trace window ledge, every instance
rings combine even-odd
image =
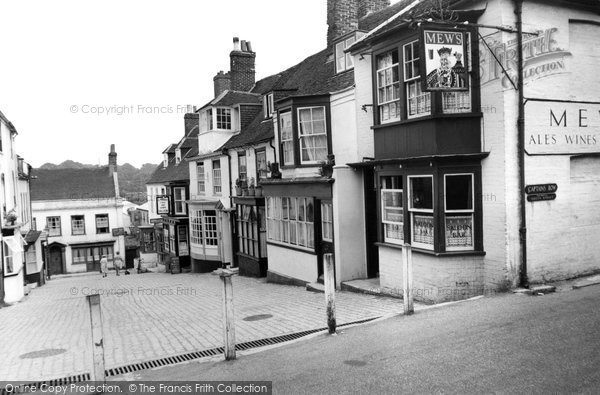
[[[438,257],[468,256],[485,256],[487,252],[483,251],[456,251],[438,252],[431,250],[422,249],[422,248],[413,247],[411,251],[415,252]],[[404,246],[391,243],[381,242],[375,242],[375,245],[389,248],[402,250]]]
[[[271,241],[267,241],[265,244],[279,247],[293,250],[301,252],[312,255],[317,255],[315,251],[316,250],[313,250],[288,244],[275,242]]]
[[[375,130],[388,127],[406,124],[428,120],[431,120],[447,118],[479,118],[483,117],[483,112],[465,112],[463,113],[452,113],[432,114],[420,117],[414,117],[409,119],[405,119],[398,121],[380,124],[371,126],[371,129]]]

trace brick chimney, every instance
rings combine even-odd
[[[390,0],[328,0],[327,7],[327,22],[328,26],[327,41],[328,46],[332,44],[339,37],[358,29],[358,23],[359,19],[369,14],[380,10],[390,5]]]
[[[194,128],[198,129],[199,125],[199,114],[197,113],[186,113],[184,117],[185,131],[185,136],[187,136]]]
[[[214,85],[214,97],[216,97],[226,90],[231,89],[231,80],[230,73],[224,73],[223,71],[219,71],[218,75],[215,75],[213,79]]]
[[[234,37],[233,40],[234,48],[230,55],[230,70],[229,74],[231,83],[230,88],[231,90],[240,91],[250,91],[255,83],[255,59],[256,55],[253,51],[250,43],[243,40],[240,42],[239,37]]]
[[[110,148],[110,152],[108,155],[109,174],[113,175],[113,173],[117,172],[117,154],[115,151],[115,145],[111,144]]]

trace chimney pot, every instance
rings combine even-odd
[[[238,37],[234,37],[233,40],[234,47],[234,51],[238,51],[240,50],[240,46],[239,39]]]

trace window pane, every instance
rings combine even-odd
[[[424,209],[433,210],[433,194],[432,177],[416,177],[414,178],[410,178],[410,186],[411,208],[416,209]]]
[[[445,177],[445,184],[446,192],[445,190],[446,202],[446,210],[473,210],[473,196],[472,175],[449,175]]]
[[[446,249],[473,249],[473,218],[472,214],[467,216],[450,216],[446,217]]]
[[[433,246],[434,236],[434,229],[433,216],[421,215],[413,214],[412,229],[412,234],[413,242],[418,243],[425,244]]]

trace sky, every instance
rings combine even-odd
[[[213,77],[219,70],[228,71],[233,36],[251,42],[256,58],[257,80],[290,67],[326,46],[326,0],[223,0],[217,1],[195,0],[141,0],[66,1],[0,0],[0,109],[15,126],[19,134],[16,141],[17,152],[36,168],[47,162],[58,163],[68,159],[84,163],[106,164],[111,143],[116,144],[119,165],[128,162],[137,167],[144,163],[160,163],[163,150],[171,143],[178,142],[184,132],[184,116],[188,105],[201,106],[213,98]]]

